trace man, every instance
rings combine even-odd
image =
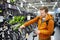
[[[25,27],[30,25],[31,24],[35,23],[36,21],[38,24],[38,30],[36,32],[37,35],[39,35],[39,40],[51,40],[51,38],[50,38],[52,33],[53,33],[54,28],[54,24],[53,15],[52,17],[49,13],[48,15],[48,8],[44,6],[40,8],[40,10],[41,16],[37,16],[37,17],[25,23],[21,26],[19,27],[21,28],[25,28]],[[48,22],[48,26],[46,22],[46,21],[49,20]]]

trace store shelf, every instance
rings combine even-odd
[[[18,10],[16,6],[14,5],[8,4],[8,9],[13,10]]]

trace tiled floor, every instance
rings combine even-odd
[[[55,28],[54,40],[60,40],[60,28],[58,27]]]
[[[60,40],[60,28],[58,27],[57,27],[53,30],[55,30],[55,32],[54,36],[51,36],[51,40]],[[33,40],[33,37],[32,38],[33,34],[32,32],[29,36],[28,40]],[[34,40],[38,40],[38,38],[37,36]]]

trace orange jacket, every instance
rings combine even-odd
[[[35,18],[25,23],[24,22],[24,26],[29,26],[29,25],[34,23],[37,22],[38,22],[38,30],[40,30],[40,32],[39,37],[43,39],[50,37],[53,32],[54,28],[54,20],[50,20],[48,19],[53,19],[53,18],[49,13],[45,18],[47,19],[44,21],[49,20],[48,24],[47,26],[46,22],[43,22],[43,24],[41,19],[43,19],[39,16],[38,16]]]

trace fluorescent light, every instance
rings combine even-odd
[[[23,2],[26,2],[26,0],[23,0]]]
[[[57,3],[56,1],[55,4],[52,9],[54,9],[56,7]]]

